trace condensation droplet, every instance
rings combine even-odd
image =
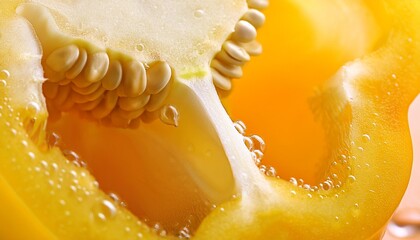
[[[275,177],[277,174],[277,172],[275,168],[271,166],[266,172],[266,175],[270,177]]]
[[[233,123],[233,124],[235,128],[238,132],[239,133],[242,135],[244,135],[246,130],[246,125],[241,121],[239,120]]]
[[[189,229],[187,228],[189,227],[185,227],[181,229],[177,235],[178,238],[183,239],[189,239],[191,238],[191,234]]]
[[[354,183],[356,181],[356,177],[352,175],[349,175],[349,178],[348,176],[350,183]]]
[[[9,78],[10,76],[10,72],[7,70],[1,70],[0,73],[0,79],[5,80]]]
[[[144,51],[145,47],[143,44],[138,44],[136,45],[136,49],[139,53],[140,52]]]
[[[115,217],[116,213],[117,213],[117,209],[113,203],[107,200],[103,200],[97,210],[96,216],[101,220],[103,221],[107,221],[107,220],[112,218]]]
[[[127,207],[127,204],[121,200],[119,196],[115,193],[109,193],[109,197],[117,204],[123,207]]]
[[[28,152],[28,155],[31,160],[34,160],[36,156],[35,155],[33,152]]]
[[[261,150],[259,151],[264,152],[266,147],[265,140],[264,142],[263,138],[257,135],[254,135],[250,136],[251,141],[252,139],[253,145],[255,150]]]
[[[368,143],[366,142],[370,142],[371,139],[369,135],[368,134],[364,134],[362,137],[363,142]]]
[[[173,126],[178,127],[179,123],[179,120],[180,116],[178,111],[176,107],[171,105],[167,105],[163,107],[160,112],[160,120],[165,124]]]
[[[26,107],[26,110],[29,114],[34,115],[38,114],[41,110],[41,108],[39,104],[36,102],[32,101],[28,103]]]
[[[251,138],[249,137],[244,137],[243,140],[245,145],[249,151],[253,151],[254,145],[254,144]]]
[[[48,146],[51,148],[58,146],[60,142],[60,137],[57,133],[53,132],[48,135]]]
[[[293,178],[290,178],[289,182],[291,182],[294,186],[298,186],[298,182],[296,178],[292,177]]]
[[[3,88],[7,86],[7,84],[6,80],[2,79],[0,79],[0,87]]]
[[[393,79],[397,79],[397,75],[396,74],[392,74],[391,76]]]
[[[194,16],[197,18],[200,18],[204,16],[205,12],[203,9],[198,9],[194,12]]]

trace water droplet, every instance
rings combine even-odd
[[[258,155],[254,154],[256,153],[252,151],[251,153],[251,157],[253,160],[256,166],[259,166],[261,163],[261,159],[256,156]]]
[[[143,44],[138,44],[136,45],[136,49],[139,53],[140,52],[144,51],[145,47]]]
[[[71,191],[76,193],[77,191],[77,187],[73,185],[71,185],[70,188]]]
[[[34,115],[38,114],[41,110],[41,106],[36,102],[32,101],[31,102],[30,101],[26,107],[26,110],[29,114]]]
[[[252,152],[254,147],[254,144],[251,138],[249,137],[244,137],[243,139],[244,143],[248,150]]]
[[[107,200],[103,200],[100,205],[96,214],[96,215],[100,220],[105,221],[114,217],[115,217],[116,213],[117,213],[117,209],[112,202],[111,202]]]
[[[3,88],[7,86],[7,84],[6,80],[0,79],[0,88]]]
[[[322,184],[322,186],[320,183],[320,188],[326,191],[332,188],[332,185],[330,181],[328,179],[326,182],[325,180]]]
[[[259,151],[264,152],[266,147],[265,140],[264,142],[263,138],[257,135],[254,135],[250,136],[251,141],[252,139],[253,145],[255,150],[261,150]]]
[[[349,175],[349,178],[348,176],[350,183],[354,183],[356,181],[356,177],[352,175]]]
[[[293,178],[290,178],[289,182],[291,182],[294,186],[298,186],[298,182],[296,178],[292,177]]]
[[[265,174],[267,170],[267,166],[263,165],[261,165],[259,169],[261,173]]]
[[[181,229],[177,235],[178,238],[183,239],[189,239],[191,238],[191,234],[189,229],[187,228],[189,227],[185,227]]]
[[[41,162],[41,166],[45,168],[45,169],[49,169],[48,168],[49,165],[47,161],[43,160]]]
[[[79,155],[75,152],[70,150],[63,150],[62,152],[65,157],[69,160],[72,161],[76,161],[80,159]]]
[[[296,195],[297,194],[296,191],[292,190],[291,193],[292,195]]]
[[[275,168],[271,166],[271,168],[270,166],[267,172],[266,170],[266,175],[270,177],[275,177],[277,174],[277,172]]]
[[[34,160],[36,156],[35,155],[33,152],[28,152],[28,155],[31,160]]]
[[[391,76],[393,79],[397,79],[397,75],[396,74],[392,74]]]
[[[171,105],[167,105],[163,107],[160,112],[160,120],[165,124],[173,126],[178,127],[179,123],[179,117],[180,119],[179,113],[176,107]]]
[[[51,165],[53,169],[53,170],[57,171],[58,169],[58,164],[56,163],[52,163]]]
[[[246,130],[246,126],[243,121],[239,120],[233,123],[233,124],[235,128],[238,132],[239,133],[242,135],[244,135]]]
[[[49,133],[48,140],[48,144],[49,148],[52,148],[58,146],[60,142],[60,137],[57,133],[53,132],[50,135]]]
[[[17,130],[13,128],[10,129],[10,130],[13,135],[16,136],[17,134]]]
[[[127,207],[126,203],[122,201],[118,195],[114,193],[109,193],[109,197],[117,204],[123,207]]]
[[[200,18],[204,16],[205,15],[205,11],[202,9],[198,9],[194,12],[194,16],[197,18]]]
[[[10,76],[10,72],[7,70],[1,70],[0,73],[0,79],[5,80],[9,78]]]

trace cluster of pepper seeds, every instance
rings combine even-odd
[[[242,77],[243,73],[242,69],[243,65],[251,59],[251,56],[256,56],[262,54],[262,45],[256,40],[257,34],[257,29],[263,25],[265,21],[265,16],[261,11],[265,9],[268,5],[268,0],[248,0],[249,9],[238,22],[235,27],[234,31],[229,38],[223,45],[221,50],[211,62],[211,68],[214,84],[219,90],[228,91],[232,89],[232,81],[233,79]]]
[[[91,52],[73,43],[55,50],[43,59],[47,80],[43,86],[44,95],[48,100],[49,108],[63,112],[77,110],[87,117],[115,127],[127,127],[136,128],[140,122],[143,113],[156,111],[160,109],[170,90],[172,71],[169,65],[164,62],[154,62],[148,65],[133,59],[108,52],[102,51]]]

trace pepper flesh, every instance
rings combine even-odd
[[[272,192],[257,192],[245,198],[227,203],[219,208],[206,219],[196,234],[196,238],[213,239],[251,239],[266,238],[291,239],[333,239],[346,237],[350,239],[366,239],[378,235],[401,197],[410,167],[411,151],[406,115],[409,104],[418,92],[420,86],[416,81],[415,71],[418,67],[417,38],[415,24],[418,20],[415,14],[419,12],[419,4],[410,1],[388,2],[389,8],[395,12],[394,19],[400,19],[393,26],[394,32],[380,49],[361,60],[347,65],[344,77],[339,77],[326,88],[325,92],[332,92],[334,96],[325,101],[338,100],[346,106],[337,117],[340,121],[337,125],[343,130],[345,140],[354,139],[354,145],[349,142],[347,148],[349,154],[353,154],[358,162],[350,163],[356,181],[352,183],[348,179],[341,188],[329,191],[312,193],[312,198],[308,197],[308,192],[294,187],[288,183],[270,179]],[[4,133],[1,144],[14,137],[9,133]],[[363,136],[368,134],[371,141],[367,142]],[[411,58],[399,59],[399,56],[411,56]],[[404,13],[404,20],[400,17],[397,13]],[[3,157],[11,155],[3,152]],[[398,77],[394,81],[393,73]],[[290,192],[296,190],[296,196]],[[24,157],[17,153],[16,157]],[[344,209],[351,209],[345,213]],[[358,228],[362,231],[353,231]],[[339,194],[337,199],[334,194]],[[396,99],[402,100],[396,103]],[[324,195],[324,199],[319,198]]]
[[[325,126],[333,131],[337,129],[346,133],[340,136],[341,140],[347,139],[340,148],[349,162],[342,167],[351,167],[349,173],[330,166],[336,159],[330,159],[321,166],[327,169],[326,176],[338,170],[343,176],[344,185],[339,188],[327,191],[312,192],[292,187],[286,183],[273,181],[276,188],[270,195],[261,197],[252,208],[239,202],[226,205],[223,212],[214,213],[201,227],[201,232],[207,234],[218,224],[218,230],[213,236],[226,236],[226,239],[256,239],[260,238],[295,239],[379,239],[389,218],[399,202],[407,184],[412,158],[411,142],[407,122],[408,107],[419,91],[418,71],[419,65],[415,59],[419,56],[417,27],[419,4],[412,1],[389,1],[373,2],[366,1],[367,5],[376,5],[379,11],[375,13],[380,19],[381,29],[385,34],[374,47],[374,51],[342,67],[335,77],[323,86],[324,92],[333,91],[332,97],[326,99],[327,115],[333,113]],[[258,114],[258,108],[274,96],[262,91],[248,90],[252,84],[243,83],[249,86],[237,89],[230,103],[232,114],[239,119],[246,109],[255,109],[251,115]],[[315,159],[304,159],[303,163],[296,161],[288,164],[301,169],[295,172],[312,182],[318,183],[321,179],[312,168],[305,168],[305,164],[319,166]],[[276,96],[282,95],[275,91],[277,85],[281,86],[281,79],[273,79],[273,73],[278,71],[279,65],[273,64],[267,67],[259,66],[259,71],[263,71],[265,79],[271,78],[269,85]],[[221,234],[229,229],[245,229],[231,234]],[[328,108],[330,104],[342,104],[339,112],[334,108]],[[272,124],[268,129],[271,133],[277,131],[276,126]],[[314,61],[312,67],[321,69],[320,63]],[[264,121],[265,126],[269,124],[270,118],[266,116]],[[282,76],[286,81],[294,76]],[[249,122],[254,117],[248,117],[244,122]],[[257,131],[258,125],[254,123],[253,130]],[[303,71],[297,65],[294,71]],[[282,112],[270,106],[271,111]],[[278,115],[276,119],[288,117]],[[261,88],[268,88],[263,82]],[[252,99],[244,98],[252,94]],[[243,220],[239,216],[248,215]],[[284,62],[288,63],[289,59],[285,57]],[[263,106],[260,115],[264,112]]]

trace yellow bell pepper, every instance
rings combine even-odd
[[[248,130],[261,134],[268,144],[263,164],[273,165],[284,179],[293,177],[305,179],[303,183],[293,178],[291,182],[271,177],[258,178],[236,198],[223,202],[202,221],[194,234],[194,239],[380,239],[388,221],[403,195],[409,176],[412,158],[412,150],[407,118],[408,106],[419,92],[420,42],[420,3],[412,0],[389,0],[373,1],[351,0],[343,1],[290,0],[273,2],[267,13],[267,26],[262,32],[261,39],[266,48],[265,56],[255,60],[246,70],[246,78],[235,82],[235,89],[226,101],[232,117],[242,119],[248,124]],[[28,135],[25,115],[44,107],[28,104],[43,97],[38,95],[40,91],[25,84],[22,79],[34,80],[43,78],[39,61],[41,50],[35,51],[32,30],[27,23],[12,14],[19,1],[6,0],[0,3],[0,80],[0,139],[0,239],[148,239],[173,238],[148,226],[122,206],[116,206],[105,193],[98,188],[97,183],[87,170],[67,162],[59,148],[46,149],[45,142]],[[131,175],[134,168],[131,164],[125,168]],[[310,120],[313,113],[320,125]],[[12,41],[10,36],[17,36],[18,42]],[[48,116],[40,114],[35,121]]]

